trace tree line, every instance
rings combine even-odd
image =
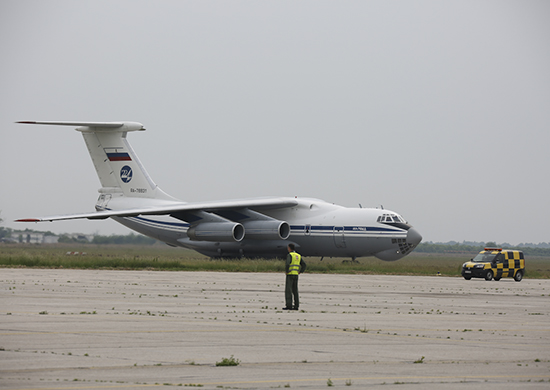
[[[471,254],[475,254],[481,251],[485,248],[491,248],[514,249],[523,251],[526,256],[533,256],[550,257],[550,246],[545,243],[538,244],[537,246],[526,246],[526,244],[522,244],[515,246],[506,243],[498,244],[494,242],[478,243],[479,242],[461,243],[452,241],[445,243],[422,242],[413,251],[420,253],[444,253]]]

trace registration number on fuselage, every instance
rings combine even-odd
[[[142,194],[147,192],[147,189],[143,188],[131,188],[130,191],[132,193],[140,193]]]

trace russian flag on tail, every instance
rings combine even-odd
[[[130,155],[126,152],[122,150],[119,150],[119,148],[104,148],[104,150],[106,154],[109,161],[132,161]]]

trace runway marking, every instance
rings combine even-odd
[[[177,368],[194,367],[205,368],[214,367],[213,364],[205,363],[196,364],[182,363],[165,363],[160,366],[151,364],[147,365],[140,365],[136,366],[132,365],[89,366],[63,367],[29,368],[0,370],[0,373],[5,375],[19,373],[54,372],[88,370],[105,370],[146,369],[155,369],[159,367],[166,368]],[[358,360],[354,361],[309,361],[308,364],[313,365],[331,365],[329,366],[343,365],[347,366],[356,365],[367,366],[365,365],[383,366],[408,365],[413,363],[411,360],[387,361]],[[490,364],[505,364],[532,363],[532,359],[513,359],[511,360],[469,360],[465,361],[449,360],[430,360],[423,363],[425,365],[467,364],[467,365]],[[295,365],[295,362],[289,362],[273,361],[271,362],[260,362],[256,363],[246,362],[241,364],[241,366],[251,367],[256,366],[271,366],[275,365],[280,366],[291,365]]]
[[[367,380],[372,381],[390,381],[435,380],[457,380],[462,381],[469,380],[508,379],[539,379],[543,380],[548,378],[550,382],[550,376],[534,375],[465,375],[463,376],[394,376],[352,377],[330,378],[332,382],[337,381],[363,381]],[[259,384],[271,384],[317,382],[326,382],[328,378],[305,378],[301,379],[294,379],[284,380],[280,379],[272,380],[246,381],[203,382],[200,383],[201,386],[225,386],[236,385]],[[92,389],[127,388],[146,387],[155,387],[178,386],[181,384],[167,383],[143,384],[129,383],[127,384],[97,385],[92,386],[58,387],[39,388],[42,390],[69,390]],[[34,390],[37,388],[20,388],[14,390]],[[188,386],[193,384],[182,384],[182,386]]]
[[[28,335],[83,334],[117,334],[126,333],[130,334],[141,333],[194,333],[227,332],[235,333],[250,332],[295,331],[332,332],[355,333],[367,335],[384,336],[411,337],[416,336],[376,333],[379,332],[415,332],[432,333],[436,332],[453,333],[460,333],[464,332],[464,328],[429,329],[431,328],[389,328],[385,329],[379,328],[368,328],[365,330],[353,328],[342,328],[334,329],[311,327],[304,325],[291,324],[293,325],[271,325],[268,327],[259,329],[245,329],[241,330],[231,329],[190,329],[142,330],[124,330],[118,331],[114,330],[96,331],[45,331],[41,330],[33,331],[15,331],[11,332],[7,330],[0,332],[0,336]],[[550,332],[550,328],[536,329],[510,329],[483,329],[482,333],[473,329],[468,333],[481,334],[491,332],[504,332],[508,333],[513,332],[525,333],[538,332]],[[260,328],[261,325],[239,323],[239,325],[255,328]],[[199,325],[202,323],[211,325],[213,322],[192,322],[193,325]],[[442,340],[438,338],[426,337],[421,337],[425,339],[431,339]],[[219,322],[215,325],[224,325],[223,321]],[[297,319],[294,321],[301,321]]]

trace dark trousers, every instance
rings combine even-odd
[[[286,275],[285,292],[285,300],[287,308],[299,308],[298,282],[298,275]],[[294,296],[294,305],[292,305]]]

